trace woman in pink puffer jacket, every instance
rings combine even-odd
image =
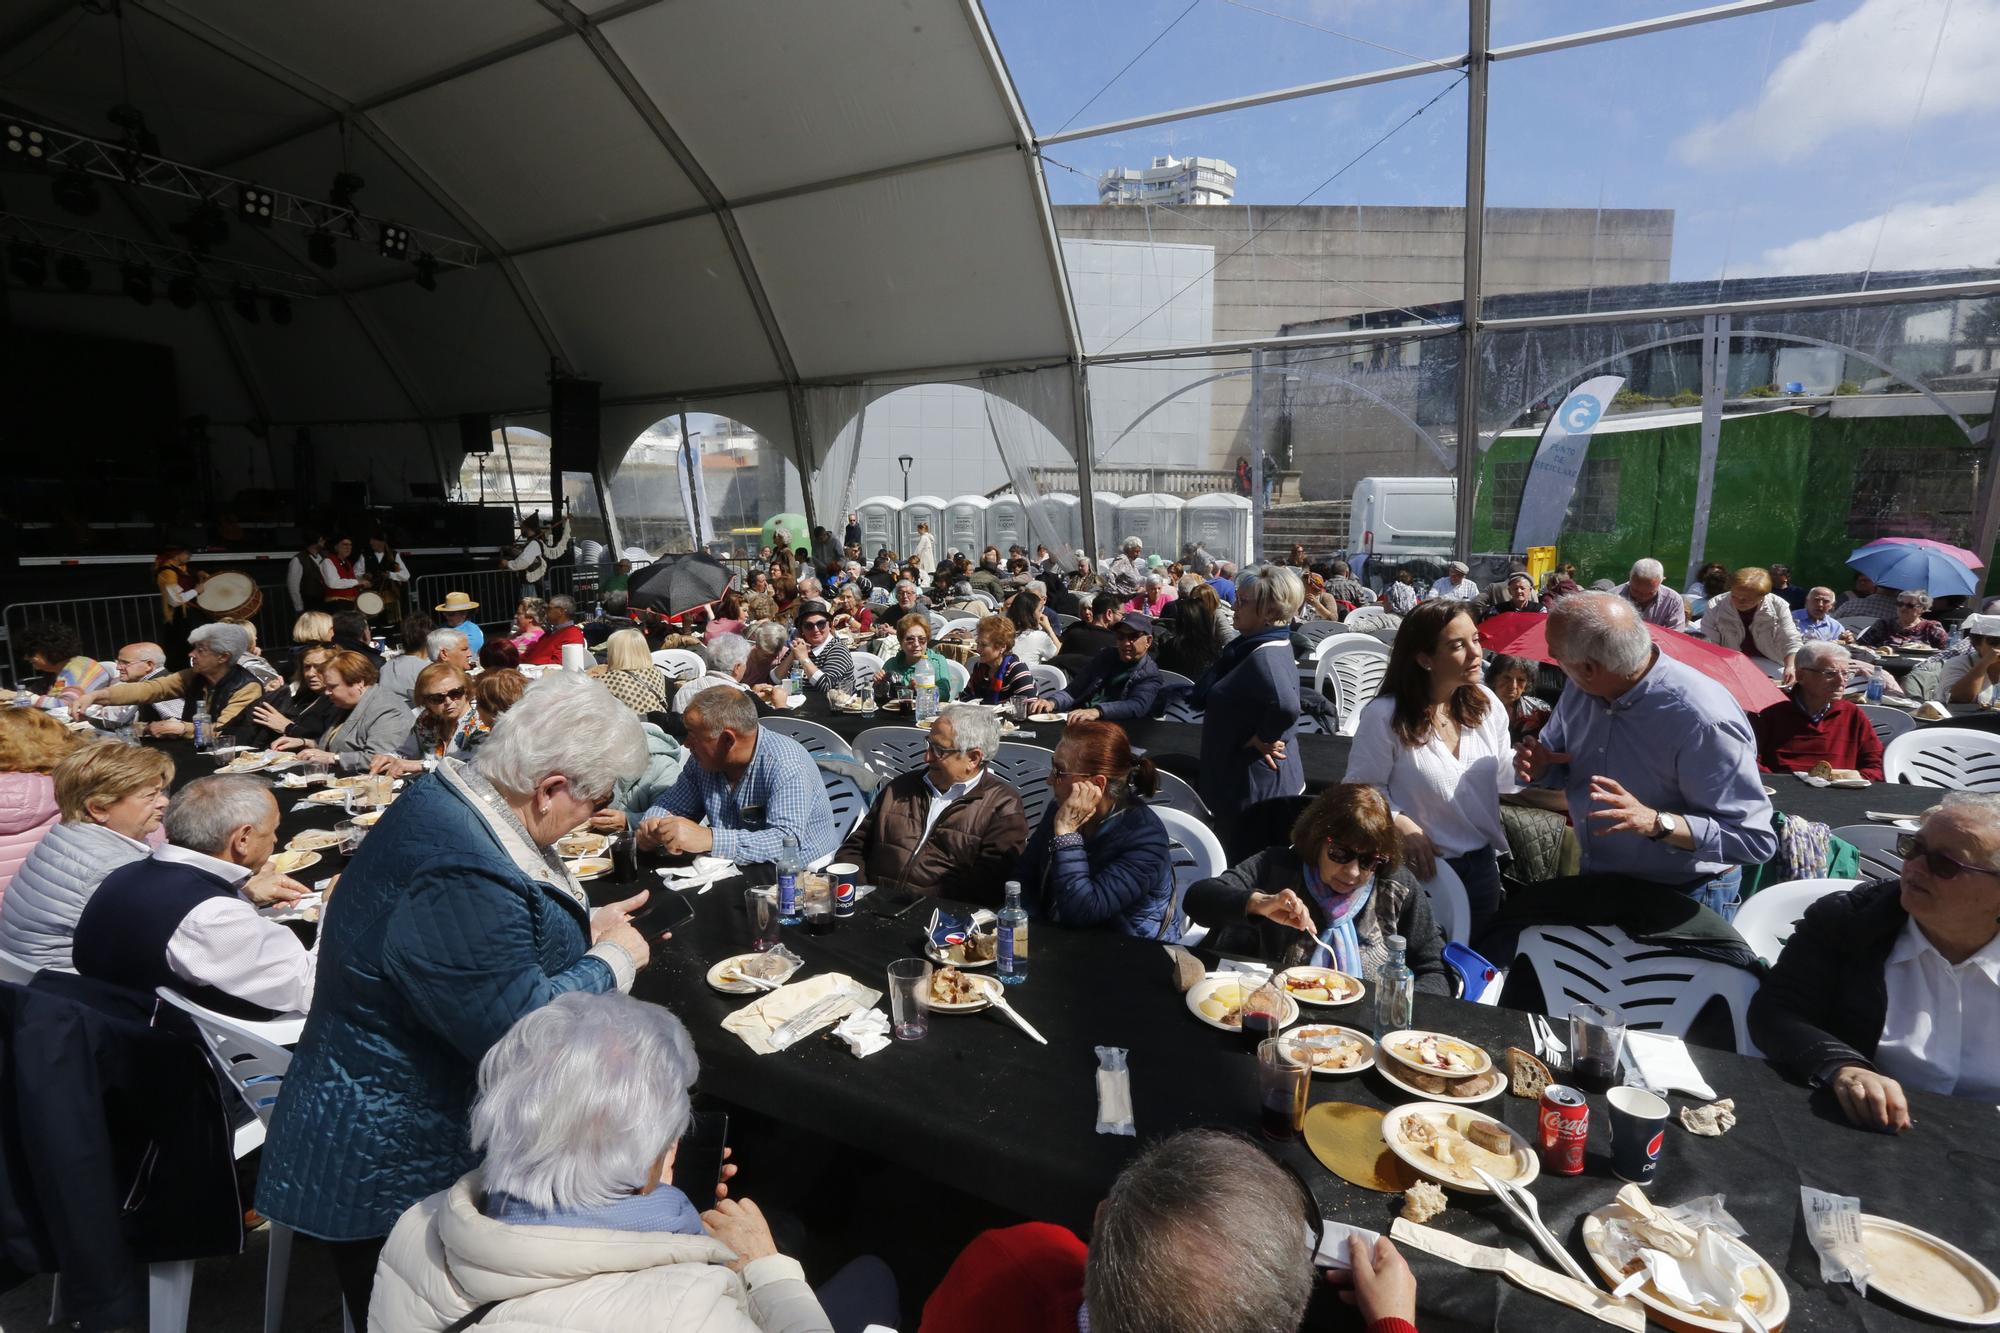
[[[77,746],[78,740],[65,726],[38,709],[16,708],[0,711],[0,895],[48,830],[60,819],[51,773],[59,761]]]

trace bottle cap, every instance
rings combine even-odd
[[[1386,946],[1392,953],[1401,953],[1406,951],[1407,945],[1407,939],[1400,935],[1392,934],[1386,937]]]

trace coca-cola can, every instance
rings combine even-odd
[[[1567,1086],[1552,1085],[1546,1088],[1540,1101],[1538,1116],[1538,1146],[1544,1170],[1557,1175],[1580,1175],[1584,1168],[1585,1152],[1589,1134],[1589,1112],[1583,1093]]]

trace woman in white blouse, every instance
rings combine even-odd
[[[1465,603],[1437,598],[1412,610],[1399,628],[1379,697],[1362,709],[1344,781],[1378,786],[1388,798],[1412,874],[1424,881],[1432,877],[1437,859],[1445,860],[1465,884],[1475,933],[1498,908],[1501,889],[1498,855],[1507,845],[1499,811],[1499,795],[1516,790],[1507,709],[1483,683],[1479,631]]]

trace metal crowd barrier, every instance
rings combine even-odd
[[[15,684],[38,673],[21,653],[21,634],[30,623],[53,620],[73,626],[80,635],[85,653],[101,660],[112,661],[123,644],[157,640],[162,632],[159,595],[154,593],[13,603],[0,612],[0,623],[4,623],[10,681]],[[259,584],[263,602],[254,620],[260,648],[268,655],[288,653],[292,640],[292,628],[295,618],[285,583]],[[208,618],[191,605],[192,625]],[[185,666],[185,661],[168,663],[170,667]]]
[[[448,592],[463,592],[481,605],[475,621],[483,627],[511,623],[515,608],[523,594],[524,582],[521,572],[502,568],[497,565],[486,568],[420,575],[413,580],[409,609],[435,615],[433,608],[443,603]],[[573,592],[575,571],[571,564],[553,566],[544,576],[541,585],[542,596]]]

